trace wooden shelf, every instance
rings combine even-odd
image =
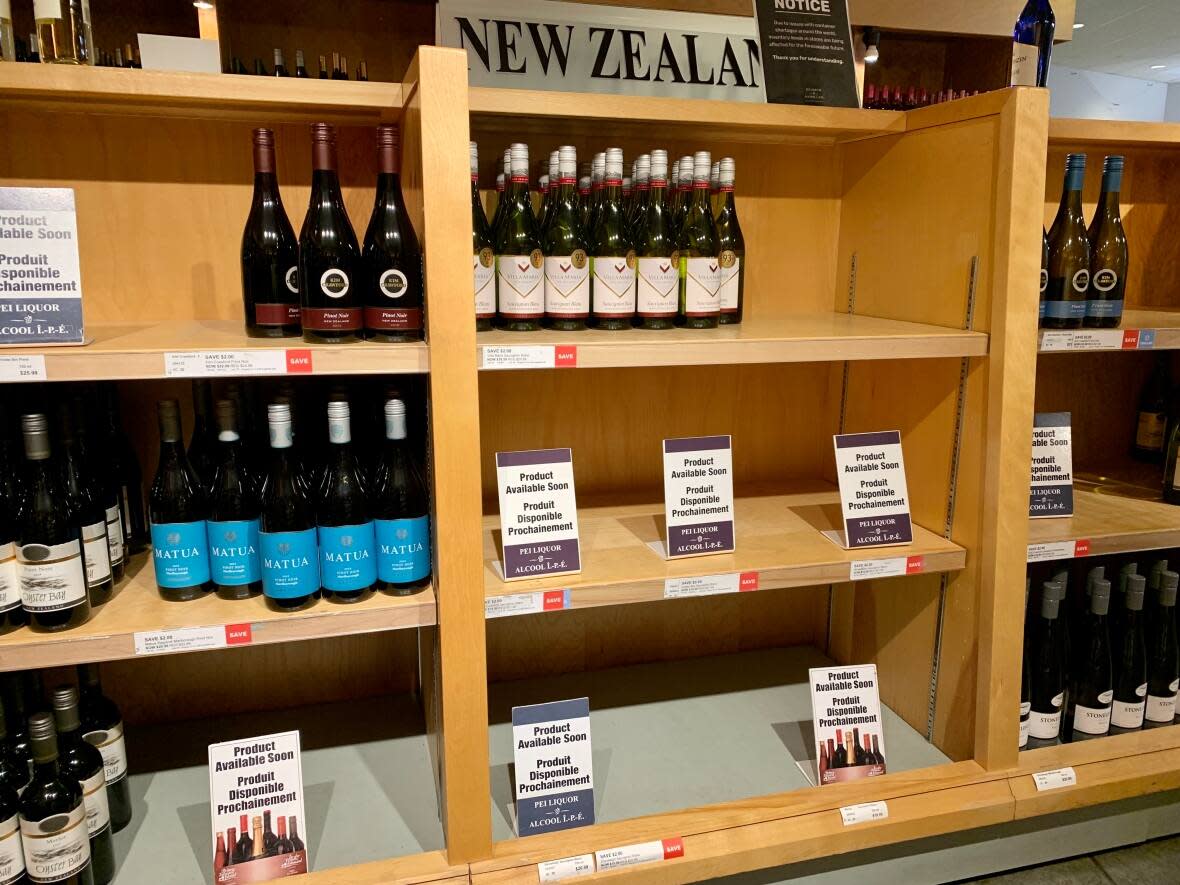
[[[1071,352],[1160,350],[1180,349],[1180,312],[1156,310],[1126,310],[1124,314],[1121,328],[1115,329],[1040,330],[1038,334],[1038,345],[1040,353]]]
[[[429,368],[429,352],[426,343],[388,344],[361,342],[344,345],[307,344],[300,338],[264,339],[246,336],[241,320],[186,320],[138,325],[86,327],[87,345],[16,348],[0,348],[0,356],[43,355],[47,381],[142,379],[189,376],[168,372],[167,353],[223,352],[276,353],[286,350],[310,351],[311,356],[311,374],[327,375],[380,374],[427,372]],[[217,374],[284,374],[280,372],[257,372],[217,372]],[[307,373],[303,368],[291,368],[291,373]]]
[[[0,97],[7,108],[23,107],[45,111],[242,120],[255,123],[324,121],[342,124],[368,125],[399,120],[403,103],[402,84],[176,72],[51,65],[11,64],[0,67]]]
[[[1049,122],[1049,145],[1104,144],[1161,148],[1180,147],[1180,124],[1173,123],[1100,120],[1062,118],[1051,118]]]
[[[645,504],[616,507],[581,508],[578,512],[583,569],[580,574],[507,582],[500,580],[499,516],[484,518],[485,593],[488,599],[557,589],[568,590],[568,609],[646,602],[665,599],[667,580],[756,572],[759,590],[848,582],[852,563],[921,557],[920,569],[915,563],[914,573],[958,570],[965,566],[966,550],[915,524],[913,544],[872,550],[846,551],[819,532],[841,526],[838,493],[828,484],[815,482],[805,489],[791,494],[740,498],[735,503],[736,553],[666,561],[662,556],[664,505]]]
[[[249,626],[249,644],[255,645],[358,634],[436,624],[436,603],[432,588],[408,598],[376,593],[361,603],[342,605],[321,599],[305,610],[294,612],[271,611],[262,597],[233,601],[223,600],[213,594],[188,602],[170,602],[161,598],[155,585],[153,571],[143,555],[137,556],[125,580],[112,599],[99,608],[87,623],[69,630],[52,633],[35,632],[25,626],[0,638],[5,653],[0,659],[0,670],[40,668],[136,657],[135,638],[137,633],[203,627]]]
[[[1038,559],[1064,559],[1079,555],[1094,556],[1180,547],[1180,508],[1157,501],[1143,500],[1109,493],[1107,486],[1097,486],[1089,489],[1074,484],[1074,517],[1029,520],[1029,562]],[[1034,556],[1034,550],[1040,545],[1059,545],[1058,555]],[[1070,544],[1085,542],[1086,546],[1074,553],[1067,553]]]
[[[832,312],[745,320],[742,324],[705,330],[686,329],[561,332],[549,330],[527,333],[494,331],[477,334],[480,367],[488,368],[489,348],[524,346],[575,348],[577,368],[795,362],[983,356],[988,352],[987,334],[932,325]]]

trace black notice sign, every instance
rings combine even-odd
[[[847,4],[847,0],[754,0],[768,102],[845,107],[859,107]]]

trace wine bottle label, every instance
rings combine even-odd
[[[739,306],[741,257],[737,256],[732,250],[724,250],[719,257],[720,269],[719,296],[722,313],[736,313]]]
[[[1136,691],[1141,691],[1140,699],[1134,702],[1128,702],[1117,700],[1113,701],[1111,711],[1111,725],[1115,727],[1133,729],[1141,727],[1144,721],[1145,707],[1146,683]]]
[[[592,309],[595,316],[609,318],[630,318],[636,311],[636,260],[633,253],[629,253],[625,256],[603,256],[591,258],[592,288]]]
[[[259,519],[231,521],[207,521],[208,530],[211,576],[215,583],[225,586],[240,586],[261,580],[261,568],[259,554]]]
[[[422,328],[422,312],[420,308],[412,307],[369,307],[364,308],[364,324],[366,329],[381,331],[414,331]]]
[[[1073,729],[1084,734],[1101,735],[1109,732],[1111,721],[1111,706],[1096,708],[1086,707],[1079,704],[1074,707]]]
[[[1079,320],[1084,319],[1088,302],[1083,301],[1045,300],[1044,305],[1044,317],[1058,319]]]
[[[0,885],[11,885],[24,877],[25,865],[20,836],[19,818],[16,814],[5,820],[0,820]]]
[[[1147,412],[1139,411],[1135,440],[1135,446],[1140,449],[1153,452],[1162,452],[1164,445],[1167,420],[1167,414],[1162,412]]]
[[[473,267],[475,302],[476,318],[491,318],[495,317],[496,304],[494,255],[490,248],[485,247],[477,253],[473,253]]]
[[[1047,268],[1042,268],[1040,272],[1040,278],[1039,291],[1043,299],[1048,287],[1049,277]]]
[[[1145,717],[1147,721],[1168,723],[1172,722],[1175,716],[1177,699],[1175,682],[1172,682],[1172,694],[1166,696],[1148,695],[1145,707]]]
[[[1023,748],[1027,745],[1030,733],[1030,720],[1026,717],[1022,717],[1019,723],[1019,740],[1018,747]]]
[[[1037,71],[1039,56],[1039,51],[1037,45],[1024,44],[1014,41],[1013,46],[1010,86],[1036,86]]]
[[[386,520],[380,519],[374,521],[377,547],[377,575],[383,581],[393,583],[406,583],[421,580],[431,573],[431,569],[428,516],[418,518]]]
[[[92,838],[110,826],[110,815],[105,775],[105,769],[101,769],[91,777],[79,782],[83,789],[88,835]]]
[[[108,786],[113,785],[126,776],[128,772],[127,756],[125,747],[123,723],[119,721],[112,728],[105,730],[93,730],[85,733],[82,738],[98,749],[103,758],[105,781]]]
[[[383,296],[394,299],[402,298],[406,293],[408,288],[408,279],[403,271],[396,268],[389,268],[382,272],[379,277],[377,283],[378,292]]]
[[[681,272],[684,285],[684,305],[685,315],[690,317],[713,316],[720,312],[719,288],[720,284],[720,261],[714,257],[692,257],[680,256]]]
[[[670,257],[639,257],[637,261],[637,313],[643,317],[674,316],[678,309],[679,269],[677,263]]]
[[[346,331],[359,331],[363,326],[363,311],[361,307],[349,308],[321,308],[303,307],[300,316],[303,327],[312,331],[335,332]]]
[[[319,280],[320,291],[329,298],[338,299],[344,297],[350,289],[350,279],[346,272],[337,268],[329,268],[322,273]]]
[[[20,817],[20,826],[26,869],[31,883],[58,883],[85,868],[90,860],[89,842],[84,803],[80,801],[76,807],[68,813],[54,814],[40,820],[30,820]]]
[[[35,20],[56,20],[62,18],[61,0],[34,0],[34,14]],[[42,47],[42,52],[49,52],[48,48]]]
[[[1124,292],[1123,279],[1111,268],[1102,268],[1094,272],[1090,280],[1091,297],[1087,304],[1087,316],[1095,318],[1120,318],[1123,311]]]
[[[110,578],[111,574],[110,552],[106,532],[105,516],[104,521],[91,524],[82,528],[86,574],[88,586],[93,586]]]
[[[16,544],[11,541],[0,545],[0,613],[21,607],[21,596],[17,568]]]
[[[296,264],[289,268],[284,276],[284,282],[288,290],[293,294],[297,296],[299,294],[298,281],[298,268]],[[297,310],[297,305],[293,305],[295,306]]]
[[[1042,740],[1048,740],[1055,739],[1059,736],[1061,724],[1062,710],[1060,708],[1050,711],[1043,711],[1031,710],[1028,721],[1028,730],[1031,737]]]
[[[275,532],[260,532],[261,567],[264,595],[278,599],[298,598],[315,593],[320,587],[320,572],[318,556],[316,530],[314,528],[301,531]]]
[[[324,588],[334,592],[344,592],[360,590],[372,585],[376,579],[375,533],[373,523],[369,523],[318,528],[320,552],[320,565],[321,581]]]
[[[270,304],[256,303],[254,307],[255,317],[255,323],[260,326],[271,326],[296,325],[300,323],[300,306],[296,303],[276,303]]]
[[[544,260],[544,298],[546,314],[564,317],[588,317],[591,308],[589,266],[588,257],[583,250],[577,249],[569,256],[547,256]]]
[[[28,611],[41,612],[58,611],[76,606],[86,599],[87,587],[80,542],[74,540],[58,545],[27,544],[18,548],[18,575],[22,604]]]
[[[497,284],[500,314],[511,319],[539,319],[544,312],[543,258],[538,248],[529,255],[502,255],[497,258]]]
[[[116,505],[105,509],[105,516],[109,554],[112,565],[116,566],[123,562],[125,554],[124,547],[124,540],[120,507]]]
[[[205,583],[210,580],[207,528],[204,520],[184,523],[151,524],[151,536],[156,583],[163,588],[183,588]]]

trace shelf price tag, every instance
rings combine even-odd
[[[6,382],[15,381],[29,381],[48,380],[44,355],[0,355],[0,381]]]
[[[225,648],[229,646],[252,644],[252,625],[248,623],[182,628],[153,631],[140,631],[133,634],[135,655],[152,655]]]
[[[888,809],[885,801],[875,801],[866,803],[840,807],[840,812],[844,826],[888,819]]]
[[[665,549],[668,558],[676,558],[734,552],[735,546],[733,480],[731,435],[670,439],[663,440],[664,479],[666,516]]]
[[[826,536],[848,549],[906,544],[913,540],[905,469],[899,430],[853,434],[841,434],[834,437],[836,465],[843,514],[844,530],[839,532],[825,532]]]
[[[286,350],[267,349],[250,351],[190,351],[165,353],[165,377],[197,377],[263,375],[280,375],[290,373],[310,373],[312,369],[311,353],[309,349]]]
[[[490,370],[505,369],[574,368],[577,364],[577,345],[482,345],[480,349],[481,359],[481,368]]]
[[[850,562],[849,580],[864,580],[878,578],[919,574],[924,571],[924,558],[920,555],[866,560],[854,560]]]
[[[485,615],[487,619],[552,611],[564,610],[570,608],[570,591],[566,589],[552,590],[489,597],[485,599]]]
[[[841,666],[809,669],[815,738],[818,743],[817,764],[818,784],[822,785],[882,775],[886,773],[886,752],[876,665]]]
[[[746,572],[710,575],[706,576],[665,579],[664,598],[669,599],[757,591],[759,587],[759,572]]]
[[[685,857],[683,839],[682,837],[658,840],[596,851],[595,856],[598,872],[634,865],[675,859]]]
[[[1075,770],[1071,767],[1065,767],[1058,769],[1034,773],[1032,776],[1038,792],[1077,785],[1077,778]]]
[[[1034,417],[1034,427],[1032,445],[1032,464],[1029,514],[1030,518],[1046,518],[1072,516],[1073,510],[1071,416],[1069,412],[1037,413]]]
[[[500,516],[503,576],[506,581],[581,572],[578,522],[571,449],[565,448],[496,453]]]
[[[589,699],[582,698],[512,708],[515,773],[515,795],[518,836],[525,836],[594,824],[594,796],[589,708]]]
[[[1028,544],[1026,562],[1035,562],[1077,558],[1088,556],[1090,552],[1090,539],[1079,539],[1054,542],[1045,542]]]
[[[1044,352],[1111,350],[1128,349],[1128,339],[1124,332],[1133,330],[1109,329],[1111,330],[1089,329],[1085,330],[1050,330],[1041,332],[1039,349]],[[1135,334],[1131,348],[1138,347],[1138,336]]]
[[[595,862],[593,854],[583,854],[570,857],[543,862],[537,864],[539,880],[544,883],[560,881],[564,879],[595,873]]]

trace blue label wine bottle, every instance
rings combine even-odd
[[[207,516],[205,493],[185,454],[182,438],[179,404],[175,398],[158,402],[160,441],[159,463],[150,494],[149,512],[155,579],[161,595],[170,600],[181,601],[193,599],[212,589],[206,520]]]
[[[300,474],[299,464],[294,454],[291,411],[288,403],[273,403],[267,407],[270,441],[270,464],[261,495],[260,540],[260,560],[263,591],[269,605],[278,609],[298,608],[317,598],[320,590],[320,575],[315,512]]]
[[[398,595],[408,595],[420,591],[430,583],[431,561],[428,500],[425,485],[407,441],[405,403],[392,397],[385,402],[386,442],[374,475],[372,502],[377,548],[377,586]]]
[[[317,519],[322,587],[328,597],[338,602],[356,602],[370,594],[376,581],[376,540],[360,470],[351,443],[349,403],[336,400],[328,403],[329,446],[317,510]]]
[[[217,438],[208,527],[212,578],[219,596],[228,599],[244,599],[262,592],[259,531],[260,509],[255,482],[244,459],[238,425],[237,407],[233,401],[227,399],[216,402]]]

